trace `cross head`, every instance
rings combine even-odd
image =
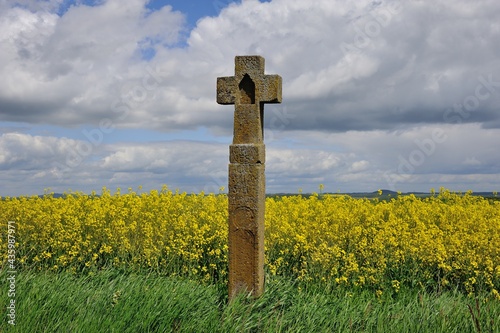
[[[226,105],[231,104],[235,104],[234,127],[234,133],[233,144],[258,143],[263,143],[263,112],[265,103],[281,103],[282,99],[282,78],[278,75],[264,75],[265,62],[264,58],[260,56],[235,56],[235,75],[230,77],[221,77],[217,78],[217,103]]]

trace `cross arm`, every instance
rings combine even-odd
[[[231,104],[235,104],[236,99],[235,92],[237,88],[237,83],[235,77],[231,76],[232,77],[217,77],[217,103],[225,105]]]
[[[282,103],[282,80],[281,76],[277,75],[265,75],[262,81],[261,94],[260,98],[260,102],[269,103]]]

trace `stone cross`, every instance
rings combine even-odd
[[[234,133],[233,142],[230,146],[229,182],[228,187],[229,229],[229,299],[241,292],[250,292],[256,297],[261,295],[264,289],[264,220],[265,198],[265,146],[263,142],[263,117],[264,103],[281,103],[282,97],[282,78],[278,75],[264,75],[264,58],[260,56],[235,56],[235,76],[217,78],[217,104],[235,104],[234,121]]]

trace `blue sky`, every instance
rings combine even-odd
[[[230,3],[241,3],[241,1],[221,0],[195,1],[177,0],[173,1],[163,0],[152,0],[147,5],[148,8],[154,11],[166,5],[172,6],[174,11],[179,11],[185,14],[188,28],[192,28],[196,26],[196,22],[201,18],[209,16],[217,16],[223,8],[227,7]]]
[[[283,77],[283,104],[265,105],[266,172],[268,192],[317,191],[320,183],[330,192],[374,191],[380,188],[405,191],[426,191],[443,186],[453,190],[496,191],[500,188],[500,155],[496,146],[500,132],[500,25],[500,4],[494,0],[468,1],[438,0],[434,2],[388,0],[384,1],[300,0],[186,1],[107,0],[91,1],[48,0],[42,1],[23,0],[0,2],[0,196],[42,193],[47,187],[56,192],[71,190],[91,191],[106,187],[157,189],[163,185],[189,192],[216,192],[227,185],[228,146],[232,141],[233,107],[215,103],[215,78],[234,74],[234,56],[258,54],[266,58],[266,72]]]

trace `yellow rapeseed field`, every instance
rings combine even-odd
[[[266,199],[266,269],[268,274],[289,276],[305,283],[324,283],[330,286],[342,286],[396,292],[404,286],[430,288],[458,288],[470,293],[485,289],[500,299],[500,203],[466,193],[458,194],[442,189],[440,193],[423,199],[411,195],[398,197],[385,201],[374,199],[358,199],[340,195],[289,196]],[[227,196],[222,194],[190,194],[173,192],[164,186],[160,191],[138,194],[129,189],[128,193],[112,192],[104,188],[101,194],[72,193],[62,198],[52,196],[9,198],[0,201],[0,213],[1,229],[0,246],[5,266],[7,255],[7,221],[14,221],[16,229],[16,257],[18,269],[88,271],[109,267],[121,269],[155,269],[169,274],[200,278],[207,281],[219,281],[227,279]]]

